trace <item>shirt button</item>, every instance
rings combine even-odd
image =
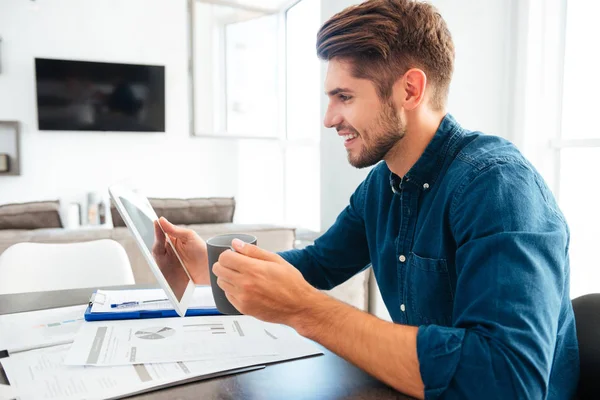
[[[399,257],[399,261],[403,263],[406,261],[406,257],[404,255],[400,255]]]
[[[403,312],[405,312],[405,305],[403,304],[400,305],[400,310]]]
[[[426,183],[423,185],[423,189],[425,190],[429,189],[429,185],[430,184]]]

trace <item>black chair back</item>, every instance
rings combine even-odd
[[[600,294],[588,294],[575,299],[572,302],[575,316],[578,340],[579,344],[580,366],[580,379],[578,387],[578,400],[596,399],[600,399]]]

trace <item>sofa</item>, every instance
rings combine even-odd
[[[0,257],[4,250],[16,243],[25,242],[50,243],[68,243],[107,239],[115,240],[123,246],[128,256],[136,283],[149,284],[156,283],[155,279],[135,241],[114,206],[110,207],[109,223],[104,226],[84,226],[68,229],[63,227],[60,202],[57,200],[0,205]],[[175,224],[192,229],[205,240],[213,236],[226,233],[242,232],[256,236],[259,246],[269,251],[278,252],[295,248],[301,241],[302,247],[311,243],[306,240],[302,241],[296,240],[296,230],[292,227],[261,224],[240,224],[233,222],[235,210],[235,200],[231,198],[169,199],[150,198],[150,202],[159,216],[164,216]],[[338,287],[326,292],[332,296],[365,311],[369,311],[370,307],[369,292],[371,273],[368,269]]]

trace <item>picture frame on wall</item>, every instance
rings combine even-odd
[[[16,176],[20,175],[20,125],[18,121],[0,121],[0,176]]]
[[[10,170],[10,155],[5,153],[0,153],[0,173],[8,173]]]

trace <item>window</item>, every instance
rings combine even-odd
[[[286,62],[287,126],[287,138],[292,140],[301,139],[307,139],[313,141],[318,141],[320,133],[320,99],[321,91],[319,86],[321,65],[316,55],[315,45],[316,41],[316,34],[320,27],[319,0],[303,0],[288,10],[286,14]]]
[[[225,28],[230,27],[233,34],[229,41],[230,57],[241,59],[247,51],[234,51],[237,44],[236,34],[245,27],[243,21],[249,21],[263,17],[264,13],[244,9],[192,0],[190,11],[190,48],[191,66],[190,70],[192,85],[190,94],[192,106],[192,134],[198,136],[223,136],[228,134],[226,116],[227,101],[226,96],[226,71],[230,80],[243,82],[239,74],[244,72],[241,65],[237,68],[232,67],[225,69],[227,64],[225,59],[226,49]],[[235,90],[232,94],[234,99],[236,94]],[[229,86],[235,88],[233,83]]]
[[[289,6],[290,2],[281,0],[255,1],[261,7],[249,6],[249,2],[220,2],[213,0],[191,0],[193,5],[191,12],[192,42],[192,75],[193,131],[195,135],[227,138],[229,151],[223,161],[237,173],[230,178],[236,181],[236,223],[267,223],[284,224],[312,230],[320,230],[320,149],[319,145],[321,120],[321,65],[315,53],[316,34],[320,26],[320,0],[302,0]]]
[[[321,106],[320,100],[322,89],[320,83],[321,64],[317,58],[315,48],[316,34],[320,26],[320,4],[318,0],[303,0],[286,11],[286,122],[285,189],[285,223],[294,226],[315,231],[320,231],[320,146]]]
[[[597,171],[600,171],[600,126],[597,121],[599,104],[600,80],[595,78],[595,69],[600,63],[600,55],[590,40],[590,27],[595,26],[597,16],[600,12],[600,3],[581,0],[569,0],[567,4],[566,21],[561,134],[560,139],[553,144],[559,155],[557,170],[559,202],[571,229],[571,298],[593,292],[600,292],[600,270],[596,256],[596,250],[600,243],[600,210],[597,205],[600,198],[600,187],[597,183]]]
[[[597,204],[600,197],[600,186],[596,184],[595,172],[600,170],[600,147],[566,147],[561,150],[559,179],[560,183],[559,200],[560,206],[568,222],[571,233],[570,252],[571,274],[571,297],[574,298],[587,293],[600,292],[600,268],[598,268],[597,249],[600,244],[600,209]]]
[[[597,122],[598,118],[598,94],[600,90],[600,81],[596,76],[597,67],[600,63],[600,54],[595,46],[590,43],[590,35],[591,29],[597,22],[597,17],[600,12],[600,2],[593,2],[581,0],[569,0],[567,4],[567,14],[565,48],[564,83],[563,98],[563,116],[562,139],[570,140],[577,139],[600,139],[600,126]]]
[[[279,69],[278,56],[278,20],[277,15],[270,15],[245,21],[226,24],[225,29],[225,63],[226,75],[225,79],[226,95],[226,132],[235,136],[246,137],[278,137],[279,104],[278,97],[278,73]]]

